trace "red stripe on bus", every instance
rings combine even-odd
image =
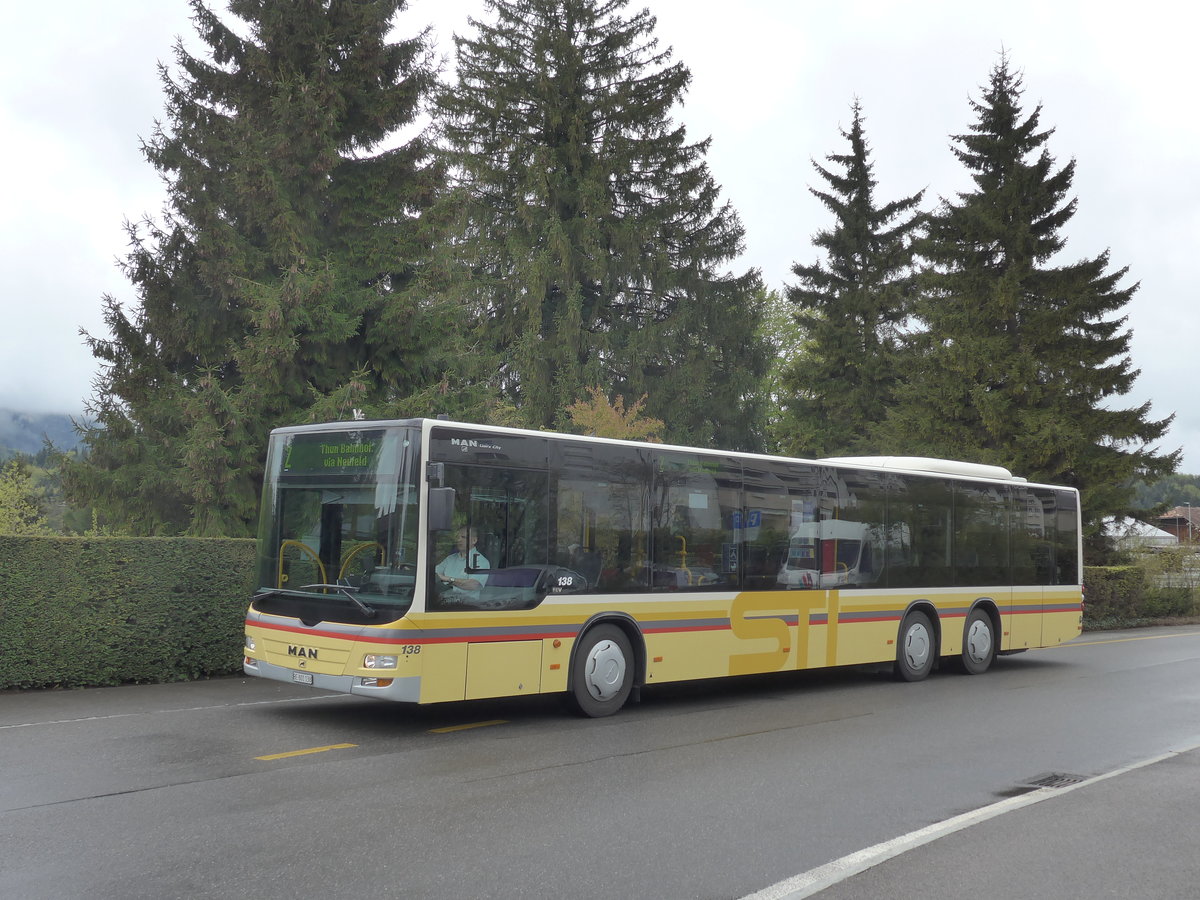
[[[315,636],[353,642],[390,645],[413,644],[432,644],[466,642],[488,642],[574,638],[578,630],[537,631],[496,634],[483,633],[442,635],[416,630],[402,637],[336,632],[262,621],[248,618],[245,625],[309,637]],[[642,633],[658,635],[731,630],[733,625],[727,620],[713,624],[672,627],[657,627],[648,623],[641,625]],[[892,613],[875,616],[857,616],[843,613],[838,619],[838,625],[889,622],[900,622],[901,616]],[[1077,613],[1082,611],[1082,606],[1077,605],[1050,609],[1001,610],[1002,615]],[[812,615],[807,623],[809,627],[829,625],[826,613]],[[939,614],[941,619],[965,618],[966,612],[947,612]],[[436,630],[469,631],[472,627],[464,625],[454,629],[444,628]]]
[[[572,631],[564,632],[536,632],[517,634],[503,634],[489,635],[483,634],[471,635],[431,636],[404,640],[399,643],[414,644],[438,644],[462,642],[468,643],[540,640],[555,638],[575,638],[578,632]]]
[[[398,637],[374,636],[370,634],[352,634],[320,630],[247,619],[245,624],[257,627],[310,637],[315,636],[357,642],[375,644],[416,644],[490,641],[527,640],[572,637],[576,636],[576,631],[554,631],[525,633],[453,635],[444,636],[415,631],[410,636]]]

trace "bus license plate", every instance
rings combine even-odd
[[[313,686],[313,674],[304,672],[293,671],[291,674],[293,682]]]

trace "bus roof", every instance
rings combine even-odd
[[[353,420],[278,427],[271,433],[289,433],[331,430],[353,430],[373,427],[404,426],[420,428],[426,426],[441,426],[481,431],[578,440],[599,443],[634,446],[708,454],[730,454],[745,458],[781,460],[803,463],[899,471],[930,475],[937,474],[969,479],[983,479],[1025,484],[1028,479],[1013,475],[1006,467],[944,459],[909,456],[845,456],[814,459],[667,444],[651,444],[646,442],[479,424],[439,418],[418,417],[409,419],[373,420]]]

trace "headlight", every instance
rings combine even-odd
[[[397,666],[397,657],[393,655],[383,655],[369,654],[364,657],[363,667],[369,669],[395,669]]]
[[[250,650],[256,650],[256,643],[254,639],[251,635],[247,634],[246,633],[244,641],[245,647]]]

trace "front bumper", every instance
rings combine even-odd
[[[375,685],[364,683],[365,679],[361,676],[331,675],[279,666],[259,659],[252,662],[243,661],[243,671],[247,675],[330,691],[411,703],[419,702],[421,680],[420,676],[396,677],[387,685]],[[296,673],[312,677],[311,683],[296,681]],[[384,670],[381,670],[380,679],[384,678]]]

